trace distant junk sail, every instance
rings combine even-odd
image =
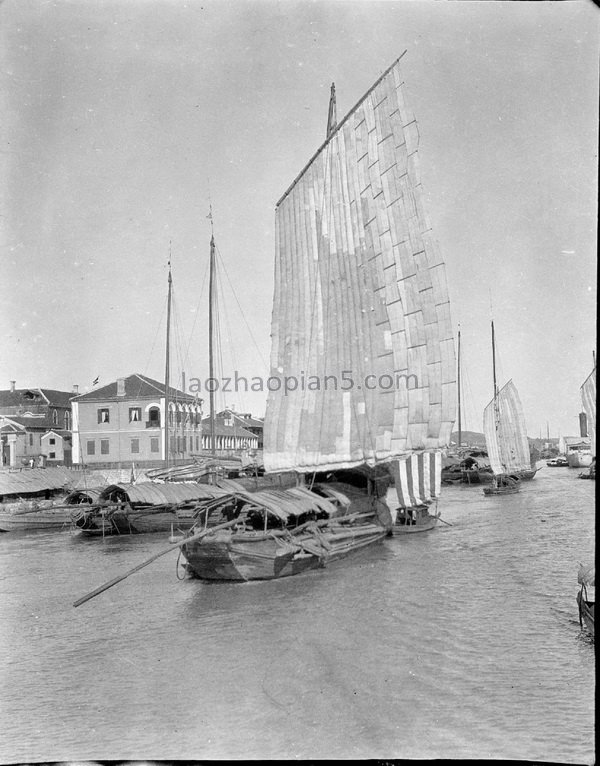
[[[337,126],[330,110],[327,139],[279,201],[276,208],[275,292],[272,319],[271,377],[297,380],[296,390],[270,390],[266,409],[264,462],[267,471],[321,471],[374,465],[417,451],[434,450],[449,444],[456,406],[455,351],[444,263],[433,237],[424,206],[418,166],[418,132],[416,120],[407,107],[398,59]]]

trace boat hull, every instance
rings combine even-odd
[[[536,474],[539,469],[523,469],[525,470],[516,471],[515,474],[522,480],[532,480]]]
[[[296,537],[282,531],[233,533],[225,530],[208,535],[203,539],[182,545],[181,550],[186,560],[189,573],[198,578],[208,580],[231,581],[266,580],[296,575],[308,570],[324,566],[368,546],[382,541],[388,532],[377,524],[363,524],[355,525],[331,524],[314,535],[310,531]]]
[[[58,511],[54,512],[48,510],[23,514],[6,512],[0,513],[0,531],[21,531],[51,529],[60,529],[70,526],[72,521],[70,513],[62,511]]]
[[[105,512],[99,511],[80,511],[73,519],[73,524],[86,536],[99,536],[133,534],[161,533],[168,532],[172,527],[185,531],[189,530],[196,521],[194,517],[167,511],[163,512],[147,512],[131,510],[113,511],[109,509]]]
[[[392,535],[397,536],[428,531],[433,529],[437,526],[438,520],[438,516],[433,516],[429,515],[413,524],[400,524],[396,523],[392,528]]]
[[[579,452],[574,452],[567,455],[568,466],[577,468],[580,467],[589,467],[592,462],[592,457],[591,453]]]
[[[520,487],[518,485],[514,487],[497,487],[491,486],[483,488],[483,492],[485,496],[494,495],[505,495],[518,493],[520,491]]]
[[[434,513],[429,513],[427,508],[422,506],[411,509],[397,509],[394,523],[390,532],[392,536],[411,534],[428,531],[432,529],[437,525],[440,514],[439,509]]]
[[[580,590],[577,595],[577,601],[579,609],[579,617],[581,626],[585,625],[589,632],[594,638],[594,612],[595,602],[593,601],[586,600],[583,594],[582,590]]]

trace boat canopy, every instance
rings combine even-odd
[[[65,497],[65,504],[69,505],[90,504],[99,502],[100,495],[105,487],[94,487],[96,488],[81,489],[75,490]]]
[[[267,472],[285,471],[312,472],[370,466],[419,450],[435,449],[449,445],[457,398],[454,342],[444,264],[425,211],[418,164],[419,135],[416,120],[406,104],[404,83],[398,59],[339,124],[328,132],[327,139],[276,205],[275,287],[272,320],[271,375],[264,427],[264,465]]]
[[[490,464],[494,474],[509,473],[521,470],[529,470],[531,466],[531,460],[524,415],[518,392],[513,382],[509,380],[498,392],[494,398],[486,407],[484,411],[484,431]]]
[[[67,489],[73,488],[85,478],[90,479],[81,472],[59,467],[50,467],[45,469],[31,468],[13,471],[0,471],[0,496],[17,495],[40,492],[48,490]]]
[[[225,491],[213,486],[195,483],[163,483],[144,482],[137,484],[113,484],[103,489],[99,497],[99,501],[128,502],[132,504],[155,505],[164,505],[184,503],[189,501],[210,499],[226,494]]]
[[[309,512],[324,513],[331,517],[338,511],[338,507],[332,502],[308,488],[296,487],[297,488],[261,490],[252,492],[244,491],[237,491],[225,494],[219,498],[214,506],[215,511],[221,504],[226,505],[232,502],[241,500],[251,508],[266,511],[282,521],[286,521],[291,517],[298,517]],[[341,494],[336,492],[346,507],[350,504],[350,500]]]

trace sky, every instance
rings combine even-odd
[[[463,429],[481,431],[483,410],[493,394],[490,322],[494,319],[499,385],[512,378],[520,393],[530,436],[578,435],[579,388],[592,369],[596,343],[596,281],[599,9],[591,2],[479,2],[344,0],[93,0],[5,0],[0,5],[0,290],[0,388],[33,386],[86,392],[98,376],[101,385],[136,372],[164,381],[168,259],[174,284],[171,382],[208,377],[207,270],[212,223],[218,252],[220,347],[218,371],[225,376],[268,377],[275,240],[275,204],[324,140],[331,82],[336,84],[338,122],[404,50],[403,71],[410,103],[419,124],[421,173],[428,214],[446,264],[453,324],[461,333]],[[266,393],[218,394],[217,404],[264,416]]]

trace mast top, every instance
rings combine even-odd
[[[332,83],[331,86],[330,97],[327,126],[326,139],[329,139],[335,131],[337,127],[336,106],[336,100],[335,83]]]

